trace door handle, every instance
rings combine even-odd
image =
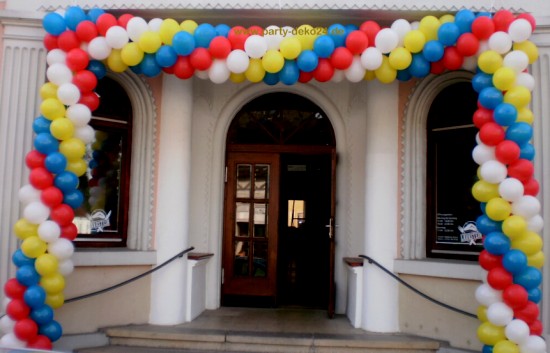
[[[328,234],[330,239],[332,239],[334,236],[334,230],[335,226],[334,223],[334,219],[332,216],[329,220],[329,224],[324,226],[327,228],[329,228],[329,230]]]

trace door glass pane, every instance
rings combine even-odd
[[[267,213],[267,204],[263,204],[255,203],[254,206],[254,237],[267,237],[267,219],[268,214]]]
[[[250,204],[248,203],[236,202],[236,213],[235,217],[236,223],[235,221],[236,227],[235,236],[242,237],[249,237],[249,226]]]
[[[237,164],[237,177],[236,198],[250,198],[251,188],[251,170],[252,166],[249,164]]]
[[[305,221],[305,200],[288,200],[288,227],[299,228]]]
[[[259,164],[255,166],[255,171],[254,194],[254,199],[264,199],[269,197],[268,193],[269,169],[269,165]]]
[[[263,242],[255,242],[254,244],[253,271],[252,275],[255,277],[266,277],[267,273],[267,243]]]
[[[248,259],[249,251],[249,241],[235,241],[234,269],[234,276],[249,276],[249,263]]]

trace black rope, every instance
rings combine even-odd
[[[359,255],[359,257],[366,259],[369,263],[375,265],[403,285],[417,294],[430,301],[438,305],[450,310],[472,318],[477,318],[477,315],[473,314],[452,306],[437,300],[431,297],[417,289],[390,271],[382,265],[370,257],[365,255]]]

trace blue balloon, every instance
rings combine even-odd
[[[91,71],[97,78],[97,79],[101,79],[105,77],[107,70],[105,66],[101,61],[95,60],[90,60],[89,64],[88,65],[87,70]]]
[[[426,77],[430,72],[431,67],[429,62],[425,59],[423,55],[419,54],[413,54],[411,64],[408,69],[410,73],[413,77],[420,78]]]
[[[408,69],[404,69],[406,70],[398,70],[396,79],[402,82],[406,82],[409,81],[412,77],[412,75]]]
[[[505,235],[501,232],[492,232],[487,235],[484,241],[484,246],[487,251],[491,254],[496,255],[501,255],[508,254],[511,244],[510,239]]]
[[[43,325],[39,325],[39,334],[43,335],[47,337],[53,342],[57,341],[62,335],[62,327],[57,321],[53,320]]]
[[[18,282],[28,287],[31,286],[39,284],[40,276],[33,266],[29,265],[25,265],[17,269],[16,274],[16,278]]]
[[[489,12],[479,12],[476,14],[476,18],[479,17],[487,17],[492,18],[493,14]]]
[[[36,322],[39,326],[48,324],[48,323],[52,321],[54,317],[54,313],[52,308],[48,305],[44,305],[42,306],[31,310],[30,316],[32,320]]]
[[[448,22],[441,25],[438,30],[438,40],[445,46],[450,46],[455,44],[457,40],[461,33],[458,25],[452,22]]]
[[[178,56],[176,52],[173,48],[173,47],[168,45],[164,45],[159,48],[159,49],[155,54],[155,58],[159,66],[165,68],[173,66],[176,63]]]
[[[487,87],[482,90],[479,94],[478,98],[479,102],[483,107],[487,109],[494,110],[497,106],[503,102],[503,95],[501,91],[494,87]]]
[[[12,255],[12,261],[14,265],[20,268],[26,265],[31,266],[34,268],[35,259],[34,258],[30,258],[25,255],[24,254],[21,249],[17,249]]]
[[[88,18],[94,23],[96,23],[97,19],[103,14],[106,12],[102,9],[98,8],[93,8],[88,11]]]
[[[335,46],[336,47],[340,47],[345,46],[345,42],[347,34],[346,29],[343,25],[339,24],[334,24],[330,26],[329,26],[327,30],[327,34],[333,39]]]
[[[54,36],[58,36],[66,30],[66,23],[64,18],[58,13],[50,12],[44,16],[42,23],[44,28],[46,32]]]
[[[160,74],[162,70],[160,66],[158,65],[156,61],[155,54],[145,54],[144,58],[138,66],[139,66],[142,73],[143,74],[148,77],[154,77]]]
[[[509,126],[506,132],[506,138],[515,142],[519,145],[523,145],[529,142],[533,135],[533,129],[531,125],[527,123],[523,122],[518,122]]]
[[[473,88],[478,94],[485,88],[490,87],[494,87],[492,81],[492,75],[484,73],[485,72],[478,72],[472,79],[472,84]]]
[[[317,67],[318,63],[318,57],[313,50],[303,50],[299,55],[297,59],[297,63],[298,67],[301,71],[308,72],[312,72]]]
[[[272,73],[266,72],[266,73],[262,81],[268,85],[272,85],[270,86],[277,84],[279,81],[279,77],[278,73]]]
[[[64,203],[70,206],[70,207],[74,209],[78,209],[82,204],[84,199],[82,192],[77,189],[64,193],[63,202]]]
[[[198,47],[208,48],[211,41],[217,34],[215,28],[211,24],[205,23],[201,23],[203,24],[198,25],[193,34],[195,39],[196,45]]]
[[[483,345],[482,349],[482,353],[493,353],[493,348],[494,346],[487,345]]]
[[[536,287],[528,290],[527,289],[528,295],[528,299],[533,302],[535,303],[539,303],[541,300],[542,296],[542,292],[540,288]]]
[[[471,31],[472,24],[476,17],[476,14],[471,11],[467,9],[463,9],[458,11],[455,15],[455,22],[458,27],[460,30],[460,34],[466,33]]]
[[[359,30],[359,26],[352,24],[348,24],[345,26],[346,34],[345,32],[346,37],[351,32],[356,31],[354,30]]]
[[[38,116],[33,122],[33,130],[35,134],[44,133],[50,133],[50,128],[51,120],[49,120],[42,116]]]
[[[526,143],[526,144],[520,146],[520,159],[525,159],[531,161],[534,159],[535,155],[535,150],[534,146],[530,143]]]
[[[516,121],[517,117],[517,110],[515,106],[511,104],[507,103],[502,103],[498,105],[494,108],[493,116],[495,121],[502,126],[510,126]]]
[[[71,6],[66,10],[65,15],[65,21],[67,25],[67,26],[70,30],[75,31],[79,23],[88,19],[88,17],[84,11],[83,9],[78,6]]]
[[[58,151],[59,147],[59,142],[56,138],[52,136],[50,132],[43,132],[36,135],[34,141],[34,147],[40,152],[47,155],[56,151]]]
[[[541,271],[536,268],[531,266],[527,266],[524,270],[518,273],[513,276],[513,282],[522,286],[528,290],[539,287],[542,281],[542,276]]]
[[[53,152],[49,154],[48,154],[45,159],[44,164],[47,170],[54,174],[58,174],[64,171],[67,165],[67,160],[65,156],[61,153],[59,152]]]
[[[422,53],[423,57],[429,62],[436,62],[442,59],[444,54],[444,45],[440,42],[436,40],[430,40],[425,43]]]
[[[192,53],[196,46],[195,42],[195,38],[189,33],[185,31],[180,31],[175,34],[172,40],[172,45],[174,49],[178,55],[186,56]]]
[[[78,182],[79,184],[78,178],[75,174],[69,171],[65,171],[55,176],[54,181],[54,185],[61,190],[64,194],[70,192],[74,190],[78,187]]]
[[[480,202],[480,209],[485,216],[486,214],[486,203],[484,202]],[[499,231],[500,231],[500,227],[499,229],[496,230]]]
[[[218,36],[220,36],[227,37],[231,29],[231,27],[225,24],[219,24],[215,26],[215,30]]]
[[[335,48],[335,44],[334,41],[331,36],[327,35],[321,35],[315,39],[313,47],[314,52],[321,58],[329,58],[330,56],[333,52]]]
[[[139,65],[139,64],[135,66],[131,66],[129,67],[132,72],[138,75],[143,73],[142,72],[141,67]]]
[[[285,63],[283,67],[279,73],[278,72],[280,81],[286,85],[292,85],[296,83],[298,81],[300,74],[299,68],[294,60],[285,60]]]
[[[46,298],[46,293],[44,289],[39,285],[33,285],[28,287],[24,293],[23,298],[25,302],[30,308],[34,309],[39,308],[43,306]]]
[[[494,232],[501,232],[502,227],[501,226],[502,222],[495,221],[491,219],[486,215],[485,214],[479,216],[476,221],[476,225],[480,233],[487,235]]]
[[[514,275],[518,274],[524,271],[528,267],[527,260],[527,256],[521,251],[517,249],[511,249],[503,255],[502,262],[503,266],[506,270]]]

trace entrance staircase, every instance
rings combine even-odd
[[[110,340],[110,346],[77,350],[81,353],[169,353],[180,352],[211,353],[215,352],[288,353],[435,353],[440,347],[440,342],[420,337],[398,334],[376,334],[353,328],[345,316],[337,316],[333,319],[327,319],[325,311],[282,309],[259,309],[224,308],[214,311],[207,311],[192,322],[174,326],[136,325],[104,329]]]

